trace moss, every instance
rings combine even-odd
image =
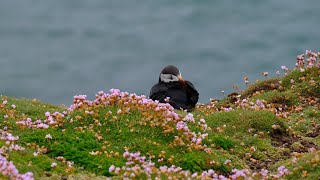
[[[290,146],[296,151],[299,151],[297,150],[301,149],[305,147],[299,142],[295,142]]]
[[[280,82],[279,84],[280,79],[278,78],[274,78],[270,79],[251,84],[246,90],[241,93],[241,95],[244,99],[245,98],[252,96],[255,92],[259,91],[263,91],[265,92],[274,90],[278,90],[280,87]]]
[[[44,113],[48,111],[49,112],[61,112],[67,109],[63,106],[58,106],[47,103],[44,103],[38,100],[34,99],[33,100],[29,99],[18,99],[10,97],[8,99],[8,104],[11,105],[13,104],[16,105],[16,110],[19,114],[27,116],[31,118],[45,118]]]
[[[288,91],[279,91],[273,90],[255,96],[253,97],[254,101],[256,99],[265,100],[267,103],[276,104],[290,106],[297,105],[299,102],[298,94],[297,96],[294,92]]]
[[[235,142],[230,138],[225,137],[220,134],[212,134],[212,135],[208,137],[211,139],[209,139],[211,143],[214,143],[218,148],[220,147],[226,150],[226,149],[230,149],[234,147],[235,146]]]
[[[226,112],[221,112],[215,113],[206,117],[205,117],[207,121],[208,126],[215,128],[225,125],[226,125],[225,131],[224,132],[229,135],[237,134],[239,133],[243,135],[249,133],[248,129],[249,131],[252,127],[254,131],[255,132],[261,131],[268,132],[272,130],[272,125],[279,125],[283,127],[284,129],[284,124],[282,120],[277,117],[272,113],[267,111],[240,110],[234,110],[236,111]]]

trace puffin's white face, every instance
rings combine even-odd
[[[180,70],[174,66],[170,65],[166,67],[161,71],[161,73],[159,79],[162,82],[166,82],[166,83],[170,82],[183,81],[183,80]]]
[[[178,76],[170,74],[162,74],[161,72],[160,76],[160,80],[163,82],[167,82],[165,83],[179,81],[183,80],[183,78],[179,70],[179,74]]]

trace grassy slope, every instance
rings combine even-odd
[[[284,165],[293,173],[286,178],[291,179],[313,179],[320,176],[319,167],[319,153],[318,146],[320,146],[319,128],[319,118],[320,92],[319,81],[319,69],[312,69],[304,72],[294,71],[285,77],[266,80],[251,85],[242,93],[240,98],[235,95],[214,103],[214,107],[200,106],[193,112],[196,122],[201,118],[206,119],[208,138],[203,141],[211,148],[212,153],[206,153],[201,149],[172,145],[174,136],[178,136],[178,132],[173,130],[166,134],[158,123],[162,117],[146,109],[145,111],[133,108],[129,113],[117,113],[118,109],[123,109],[120,103],[105,107],[98,107],[78,110],[61,119],[59,126],[46,129],[31,129],[18,125],[14,122],[30,117],[34,120],[46,118],[44,112],[64,112],[66,108],[43,103],[35,100],[8,98],[8,105],[0,107],[0,128],[8,127],[8,132],[21,138],[16,143],[27,149],[23,151],[12,151],[5,154],[17,167],[21,173],[29,171],[33,172],[36,178],[59,178],[63,176],[78,178],[99,178],[113,175],[108,170],[111,165],[123,166],[126,162],[122,155],[126,149],[132,152],[140,151],[144,155],[156,162],[156,166],[173,164],[194,172],[198,172],[209,169],[213,169],[217,172],[227,175],[234,168],[240,169],[247,168],[254,170],[265,168],[274,172],[278,166]],[[265,107],[253,107],[244,103],[240,104],[235,101],[244,98],[249,101],[264,100]],[[68,163],[56,160],[57,156],[63,156],[66,160],[74,162],[74,167],[68,167]],[[196,132],[201,130],[196,124],[189,123],[189,127]],[[307,152],[311,147],[316,148],[315,152]],[[223,109],[232,107],[234,110],[227,112]],[[52,139],[45,139],[46,134],[51,134]],[[51,168],[53,162],[59,163],[57,167]],[[5,114],[11,114],[7,120],[3,118]],[[93,115],[87,114],[85,110],[93,111]],[[11,104],[16,104],[16,109],[10,108]],[[178,112],[182,117],[187,113]],[[39,156],[34,156],[33,152],[38,152]],[[224,161],[231,160],[230,164]],[[271,127],[277,124],[277,128]],[[1,140],[0,145],[5,144]],[[163,158],[161,162],[156,161]],[[169,125],[174,129],[174,125]],[[289,82],[293,79],[294,83]]]

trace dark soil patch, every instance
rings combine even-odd
[[[248,160],[247,163],[250,167],[250,169],[256,171],[260,171],[262,169],[266,169],[270,168],[273,164],[277,162],[280,159],[272,159],[272,158],[265,161],[259,160]]]
[[[230,93],[228,96],[230,99],[230,103],[233,103],[237,101],[238,99],[239,94],[236,92],[232,92],[234,93]]]
[[[320,135],[320,125],[317,125],[313,131],[314,132],[311,132],[305,135],[307,135],[307,137],[311,137],[314,138]]]
[[[284,97],[279,97],[271,99],[270,102],[274,104],[275,104],[275,106],[281,107],[285,107],[290,105],[291,104],[292,104],[290,100],[283,96]]]
[[[270,135],[273,142],[272,141],[272,145],[278,147],[282,147],[290,149],[290,152],[297,152],[301,153],[308,152],[310,148],[314,148],[318,150],[319,148],[317,145],[312,142],[307,141],[302,139],[302,138],[295,135],[291,135],[285,132],[283,132],[275,130],[276,131],[271,132]],[[301,144],[302,145],[294,147],[296,146],[292,145],[297,142]],[[289,153],[288,155],[290,155]]]
[[[291,135],[284,131],[278,130],[276,130],[270,133],[270,134],[272,141],[272,145],[278,147],[282,147],[290,149],[290,151],[285,151],[281,159],[277,159],[273,157],[268,157],[270,158],[265,161],[258,160],[254,159],[251,159],[247,160],[247,164],[249,165],[252,170],[256,170],[267,169],[273,165],[275,163],[281,160],[284,160],[291,157],[291,153],[293,152],[297,152],[301,153],[308,152],[310,148],[315,148],[317,151],[319,148],[317,145],[312,142],[311,142],[304,140],[300,137],[293,135]],[[295,146],[294,143],[298,143]]]

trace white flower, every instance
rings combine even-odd
[[[52,169],[53,168],[57,166],[57,163],[53,162],[51,165]]]
[[[295,82],[292,78],[290,81],[291,85],[292,84]]]
[[[11,106],[14,110],[16,107],[16,105],[12,104]]]
[[[226,163],[226,165],[231,163],[231,160],[227,159],[224,163],[225,165]]]
[[[281,69],[283,70],[287,70],[289,69],[285,66],[281,66]]]
[[[49,134],[48,134],[44,137],[47,139],[52,139],[52,136]]]

